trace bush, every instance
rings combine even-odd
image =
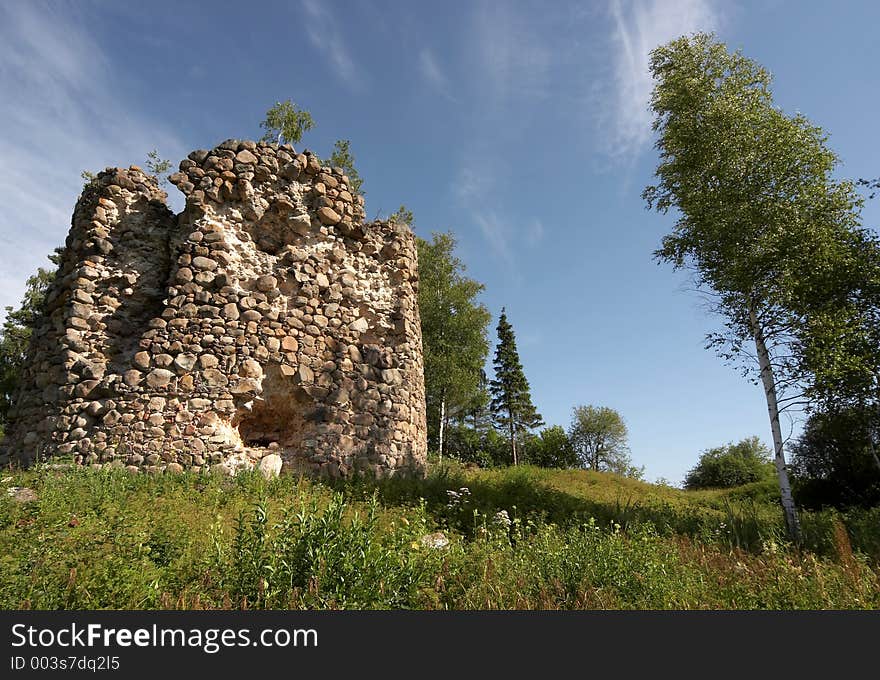
[[[566,432],[562,427],[557,425],[546,428],[536,436],[529,436],[526,441],[524,458],[529,463],[540,467],[555,468],[569,468],[577,466],[578,458],[573,446]]]
[[[813,508],[834,507],[840,509],[851,507],[871,508],[880,504],[880,471],[871,450],[880,451],[880,441],[872,441],[878,430],[878,416],[874,410],[849,409],[832,413],[816,413],[810,417],[802,435],[792,446],[793,489],[796,501],[805,507]]]
[[[771,479],[774,473],[774,466],[770,458],[770,452],[760,441],[758,437],[751,437],[736,443],[710,449],[703,452],[696,466],[687,473],[684,483],[686,489],[730,488]]]
[[[494,429],[489,428],[482,432],[463,424],[449,425],[445,432],[445,441],[444,448],[447,455],[461,462],[475,464],[481,467],[488,467],[507,464],[510,455],[507,439],[498,434]]]

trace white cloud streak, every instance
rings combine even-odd
[[[65,241],[74,204],[82,188],[81,170],[96,171],[108,166],[143,163],[148,151],[156,147],[163,157],[174,159],[184,156],[183,144],[163,126],[152,124],[118,100],[112,84],[114,77],[112,65],[84,25],[54,5],[33,2],[0,4],[0,104],[0,192],[4,203],[0,216],[0,307],[17,306],[24,290],[24,280],[39,266],[50,266],[45,256]]]
[[[418,68],[425,82],[447,98],[454,100],[450,90],[450,81],[433,52],[427,48],[422,48],[419,54],[418,61]]]
[[[474,213],[473,218],[494,253],[498,257],[510,268],[514,267],[515,261],[510,245],[510,231],[508,225],[493,211]]]
[[[482,2],[475,9],[471,28],[472,36],[471,40],[476,49],[475,65],[481,78],[482,92],[501,104],[514,98],[546,98],[550,95],[548,78],[552,63],[553,52],[551,46],[539,38],[534,26],[534,17],[527,13],[515,11],[509,4],[501,2]]]
[[[510,218],[504,210],[497,207],[502,204],[497,200],[497,186],[492,178],[498,174],[497,169],[489,165],[474,167],[465,164],[451,186],[451,191],[483,238],[491,255],[503,264],[507,272],[517,282],[523,280],[517,264],[515,244],[524,244],[532,248],[544,239],[545,231],[543,223],[537,218],[525,223],[521,218]]]
[[[653,84],[649,68],[649,54],[652,49],[682,35],[698,31],[716,31],[723,21],[717,0],[611,0],[609,7],[613,24],[612,45],[614,66],[611,81],[611,94],[602,97],[606,102],[599,114],[600,129],[604,134],[604,145],[611,156],[622,158],[632,157],[643,149],[651,139],[652,116],[648,107]]]
[[[338,28],[339,21],[324,4],[317,0],[302,0],[302,6],[306,15],[306,31],[310,42],[328,58],[331,68],[340,79],[352,90],[361,90],[365,85],[365,81],[349,52],[344,39]]]
[[[540,220],[536,219],[527,227],[526,234],[526,240],[529,245],[534,246],[541,242],[543,240],[545,233],[545,228],[543,224]]]

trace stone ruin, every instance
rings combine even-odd
[[[408,226],[391,222],[364,223],[363,197],[354,193],[342,169],[322,166],[315,154],[297,153],[288,145],[229,140],[210,151],[193,151],[170,179],[186,197],[185,210],[175,217],[155,179],[137,167],[107,169],[85,187],[75,209],[62,262],[34,331],[23,380],[0,451],[0,463],[26,465],[58,455],[72,456],[78,464],[124,466],[134,471],[220,470],[229,473],[255,467],[274,472],[282,466],[325,475],[423,473],[427,450],[416,243]]]

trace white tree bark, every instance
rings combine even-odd
[[[760,325],[753,307],[749,307],[749,314],[751,329],[754,339],[759,362],[760,373],[768,408],[775,453],[775,463],[781,495],[781,501],[784,511],[789,534],[796,543],[800,543],[801,537],[800,525],[787,471],[785,462],[775,381],[769,355]]]
[[[441,399],[439,429],[439,458],[442,463],[444,448],[444,440],[445,418],[446,405],[445,398]]]

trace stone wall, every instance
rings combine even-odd
[[[421,336],[417,300],[418,277],[415,238],[406,225],[384,222],[364,223],[363,197],[353,194],[340,168],[322,167],[316,155],[296,153],[290,146],[228,139],[213,150],[192,152],[170,179],[187,197],[184,211],[175,217],[155,179],[137,168],[105,170],[86,187],[75,209],[65,255],[32,341],[21,394],[12,413],[8,435],[0,445],[0,462],[27,464],[59,454],[73,455],[79,464],[128,466],[149,471],[217,468],[227,471],[279,462],[336,477],[358,470],[384,475],[400,471],[422,473],[425,464],[426,436]]]

